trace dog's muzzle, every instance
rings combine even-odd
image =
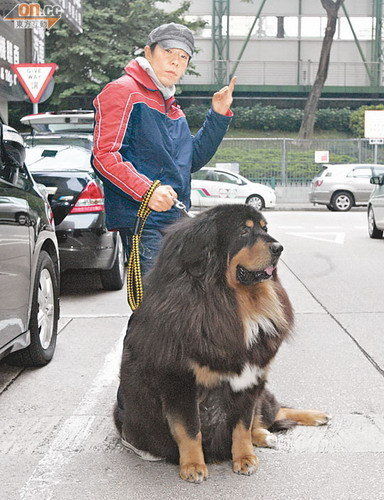
[[[271,278],[272,275],[275,268],[274,266],[270,266],[263,270],[257,271],[251,271],[240,265],[238,265],[236,269],[236,278],[241,284],[246,285],[251,285]]]

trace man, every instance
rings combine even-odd
[[[236,78],[232,79],[229,85],[214,94],[212,101],[212,108],[208,111],[204,124],[195,136],[191,135],[185,116],[174,99],[175,85],[184,74],[194,51],[194,39],[191,30],[180,24],[170,23],[159,26],[150,33],[144,51],[145,57],[137,57],[126,66],[124,76],[106,85],[93,102],[96,111],[92,165],[98,176],[103,180],[105,195],[106,223],[109,230],[119,230],[128,256],[130,249],[130,243],[137,212],[144,195],[155,180],[160,180],[162,184],[154,190],[148,205],[152,210],[142,234],[140,254],[142,273],[147,272],[152,266],[160,245],[163,229],[182,215],[173,202],[177,198],[190,208],[191,173],[200,169],[212,158],[228,128],[233,113],[229,110]]]

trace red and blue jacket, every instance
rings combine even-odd
[[[193,137],[184,114],[174,97],[165,100],[162,94],[148,74],[136,61],[132,60],[125,68],[125,74],[118,79],[107,84],[94,100],[95,114],[94,141],[91,163],[96,173],[103,181],[105,196],[106,221],[108,229],[133,228],[140,202],[154,180],[159,180],[164,184],[171,185],[178,195],[178,199],[189,208],[190,204],[191,174],[207,164],[214,154],[227,130],[233,113],[229,110],[226,115],[217,114],[212,108],[208,111],[203,126]],[[160,228],[180,217],[181,213],[176,207],[164,212],[152,211],[147,220],[146,228]]]

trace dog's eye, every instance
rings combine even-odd
[[[250,227],[246,226],[243,226],[240,231],[240,236],[248,236],[250,233]]]
[[[268,228],[266,224],[265,226],[262,226],[262,229],[266,232],[268,232]]]

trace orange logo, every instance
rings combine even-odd
[[[14,21],[14,27],[17,29],[28,29],[36,27],[43,27],[49,29],[62,17],[62,7],[47,5],[42,7],[37,3],[20,3],[13,8],[4,18],[3,20]]]

